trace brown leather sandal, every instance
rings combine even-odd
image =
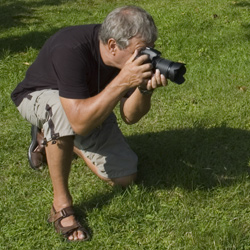
[[[46,142],[44,138],[43,132],[37,127],[33,125],[32,124],[31,131],[31,136],[32,138],[31,143],[28,150],[28,160],[31,167],[32,168],[35,170],[39,170],[41,168],[45,165],[47,165],[47,162],[45,150],[45,146]]]
[[[74,215],[73,207],[70,206],[70,207],[65,208],[58,212],[54,209],[54,206],[52,206],[49,219],[48,218],[48,222],[53,223],[56,231],[57,232],[61,234],[67,239],[71,234],[77,230],[78,230],[82,231],[85,236],[85,238],[77,241],[85,241],[89,240],[90,237],[89,234],[85,228],[77,221],[75,221],[73,225],[67,227],[63,227],[61,223],[61,222],[63,219],[72,215]]]

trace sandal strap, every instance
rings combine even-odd
[[[59,220],[59,219],[62,220],[64,218],[68,217],[72,215],[74,215],[73,207],[72,206],[64,208],[58,212],[57,213],[54,207],[55,206],[52,206],[50,217],[49,216],[48,222],[55,222]]]
[[[81,225],[77,222],[76,222],[72,225],[67,227],[63,227],[59,222],[56,226],[56,231],[67,237],[73,233],[75,231],[79,229],[79,230],[83,231],[84,234],[85,232],[85,231],[81,229]]]
[[[74,232],[78,230],[81,231],[84,235],[84,239],[80,241],[86,241],[90,239],[90,236],[87,230],[77,221],[75,221],[73,225],[66,227],[64,227],[62,226],[60,221],[59,221],[54,224],[55,226],[55,230],[59,233],[60,233],[66,238],[67,238]]]

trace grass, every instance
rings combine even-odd
[[[127,249],[156,249],[215,250],[250,249],[250,232],[249,207],[250,197],[249,162],[250,120],[249,112],[250,100],[250,56],[249,52],[250,38],[250,0],[229,1],[225,0],[212,1],[202,0],[165,0],[149,1],[95,0],[1,0],[0,7],[0,135],[1,140],[0,163],[0,249]],[[168,88],[155,90],[151,112],[137,124],[132,126],[127,126],[119,119],[120,126],[131,146],[139,155],[139,179],[137,184],[124,191],[118,188],[112,188],[94,176],[80,159],[73,160],[70,187],[75,201],[77,214],[81,221],[89,227],[93,236],[90,242],[68,244],[63,241],[46,222],[52,201],[52,189],[47,168],[37,172],[29,168],[27,160],[27,150],[30,140],[30,125],[21,118],[10,99],[10,94],[18,82],[22,80],[28,67],[34,60],[45,40],[60,28],[71,25],[102,22],[107,13],[116,7],[126,4],[135,4],[144,8],[152,14],[159,29],[159,38],[155,47],[162,52],[163,57],[173,60],[185,62],[187,67],[186,82],[180,86],[170,82]]]

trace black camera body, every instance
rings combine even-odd
[[[169,79],[173,82],[178,84],[182,84],[185,80],[183,76],[186,72],[185,64],[177,62],[175,62],[159,57],[161,56],[161,52],[152,48],[146,47],[146,48],[140,51],[138,55],[138,56],[143,55],[148,55],[149,57],[149,62],[153,64],[153,69],[159,69],[161,74],[162,74],[168,79]]]

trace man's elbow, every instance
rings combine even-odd
[[[127,116],[122,112],[121,115],[122,118],[125,123],[129,125],[132,125],[139,122],[142,118],[143,117],[149,112],[149,109],[144,112],[139,114],[138,113],[136,114],[134,114]]]
[[[138,122],[140,121],[138,120],[142,119],[137,117],[136,119],[128,119],[127,117],[123,116],[122,118],[124,122],[128,125],[132,125]]]
[[[71,124],[71,126],[75,134],[76,134],[84,136],[88,135],[90,133],[90,129],[89,129],[84,126],[77,124]]]

